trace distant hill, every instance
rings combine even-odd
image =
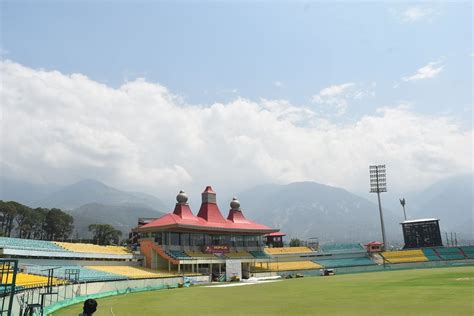
[[[456,232],[459,238],[465,240],[474,240],[474,219],[473,186],[474,174],[463,174],[442,180],[434,184],[422,191],[412,196],[410,200],[407,200],[407,218],[436,218],[440,219],[441,230],[448,232]]]
[[[160,211],[167,208],[157,197],[143,193],[131,192],[122,191],[106,185],[96,180],[83,180],[58,190],[39,200],[34,204],[50,208],[55,207],[67,210],[72,210],[86,204],[95,203],[107,205],[120,205],[124,203],[129,203],[146,206]]]
[[[19,180],[4,177],[0,177],[0,200],[11,201],[16,201],[25,205],[34,206],[38,206],[35,203],[49,194],[59,189],[59,186],[55,185],[37,184]]]
[[[32,207],[59,208],[68,212],[74,217],[75,234],[82,238],[91,237],[87,227],[91,224],[100,223],[107,223],[122,231],[123,237],[126,238],[131,228],[136,226],[139,217],[159,217],[163,215],[162,211],[169,209],[157,198],[148,194],[137,192],[128,192],[119,190],[95,180],[84,180],[61,188],[54,186],[37,185],[25,182],[1,178],[0,199],[5,200],[13,200]]]
[[[87,227],[91,224],[109,224],[122,231],[122,238],[126,238],[131,229],[137,225],[138,218],[141,217],[157,218],[165,214],[144,205],[126,203],[119,205],[107,205],[96,203],[90,203],[73,210],[67,212],[74,217],[75,233],[78,233],[81,238],[87,238],[92,237]]]
[[[316,237],[321,241],[331,241],[336,242],[381,240],[381,232],[378,206],[370,201],[355,195],[343,189],[312,182],[299,182],[286,185],[273,185],[275,184],[257,186],[238,195],[245,215],[249,218],[276,228],[280,228],[290,237],[309,238]],[[389,242],[401,241],[402,236],[398,218],[389,209],[384,209],[384,218]]]

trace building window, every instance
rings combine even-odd
[[[188,233],[182,233],[181,236],[181,245],[187,246],[190,245],[190,234]]]
[[[216,235],[212,235],[211,237],[212,243],[212,245],[220,245],[220,236]]]
[[[255,247],[253,246],[258,246],[257,236],[245,236],[245,244],[246,246],[250,246]]]
[[[196,246],[203,246],[204,244],[204,235],[202,234],[191,234],[191,245]]]
[[[171,232],[170,235],[170,244],[173,245],[180,245],[180,234],[178,233]]]
[[[162,233],[160,232],[153,234],[155,235],[154,238],[154,242],[159,245],[162,245]]]
[[[245,246],[244,245],[244,236],[238,235],[234,237],[236,238],[235,239],[234,246],[239,247]]]

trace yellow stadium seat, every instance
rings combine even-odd
[[[113,254],[122,255],[131,253],[126,247],[120,246],[103,246],[85,243],[76,243],[58,242],[54,242],[59,246],[69,251],[75,252],[96,253],[109,254]]]
[[[389,263],[399,263],[420,262],[429,261],[427,257],[424,254],[422,250],[404,250],[400,251],[383,252],[382,255]]]
[[[16,276],[16,286],[33,287],[46,286],[48,281],[48,278],[44,276],[41,276],[23,273],[17,273]],[[12,281],[12,273],[10,272],[7,277],[6,273],[2,277],[2,283],[8,283]],[[62,284],[66,283],[65,282],[65,281],[55,278],[53,278],[53,285]]]
[[[138,279],[143,278],[159,278],[176,276],[178,274],[174,271],[169,272],[166,270],[155,270],[141,267],[133,266],[86,266],[86,268],[99,271],[111,273],[124,276],[128,278],[134,278]],[[187,275],[198,275],[191,273],[184,273]]]
[[[255,258],[248,252],[242,251],[240,252],[234,252],[224,253],[225,257],[230,258]]]
[[[318,269],[322,268],[322,266],[318,264],[311,261],[296,261],[292,262],[273,262],[269,263],[261,262],[255,264],[256,269],[272,271],[284,271],[301,270]]]
[[[293,254],[306,253],[313,252],[313,250],[307,247],[284,247],[280,248],[265,248],[265,252],[272,255],[283,254]]]

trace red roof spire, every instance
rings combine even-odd
[[[176,196],[177,201],[173,214],[177,215],[183,219],[193,219],[195,218],[187,202],[188,198],[188,197],[185,192],[181,190],[177,196],[177,198]]]
[[[202,194],[203,200],[200,210],[197,216],[193,215],[187,202],[188,198],[184,192],[180,191],[177,197],[177,202],[173,213],[169,213],[136,229],[141,232],[171,231],[184,228],[202,232],[217,229],[221,231],[223,230],[233,232],[251,232],[261,234],[278,231],[278,229],[273,229],[267,226],[250,221],[244,217],[240,208],[240,204],[235,198],[231,203],[231,210],[227,220],[222,216],[216,203],[216,194],[209,185]]]
[[[244,216],[240,208],[240,202],[236,199],[238,198],[234,197],[230,204],[231,209],[229,212],[227,219],[235,223],[245,223],[249,221],[244,217]]]
[[[211,186],[207,186],[202,194],[202,203],[199,212],[197,216],[209,222],[225,223],[226,221],[222,215],[216,203],[216,194]]]
[[[206,186],[206,187],[203,193],[211,193],[215,194],[215,191],[213,190],[211,186]]]

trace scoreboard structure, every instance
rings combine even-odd
[[[439,224],[439,219],[431,218],[430,219],[408,220],[401,223],[403,231],[404,241],[404,249],[442,246],[442,242]]]

